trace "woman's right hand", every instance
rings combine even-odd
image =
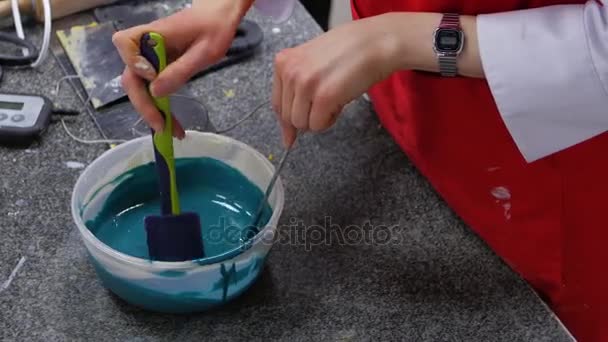
[[[237,26],[251,4],[251,1],[218,0],[212,1],[198,1],[194,0],[192,7],[157,21],[118,32],[113,37],[113,42],[126,66],[122,79],[123,86],[131,102],[147,123],[156,131],[162,131],[164,127],[164,119],[156,108],[148,92],[144,79],[151,82],[150,90],[155,97],[167,96],[178,90],[195,74],[224,57],[234,38]],[[169,63],[166,69],[158,75],[152,66],[140,53],[140,37],[147,32],[156,32],[164,36],[165,40]],[[173,135],[183,139],[185,132],[176,120]]]

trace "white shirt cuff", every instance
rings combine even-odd
[[[590,0],[586,5],[561,5],[517,11],[482,15],[477,16],[478,39],[482,63],[488,83],[501,116],[522,155],[529,163],[589,139],[608,130],[608,8]]]

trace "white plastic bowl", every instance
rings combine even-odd
[[[268,223],[250,242],[246,247],[212,258],[183,262],[156,262],[131,256],[112,249],[94,236],[84,223],[97,216],[109,194],[117,186],[111,182],[124,173],[136,167],[154,161],[151,137],[143,137],[128,142],[105,152],[86,168],[79,178],[73,191],[71,203],[72,216],[80,233],[95,269],[104,286],[129,303],[153,311],[180,313],[203,311],[222,304],[243,293],[257,278],[263,268],[265,259],[272,246],[278,221],[284,205],[284,190],[281,180],[277,181],[269,200],[273,213]],[[188,131],[184,140],[175,142],[175,158],[210,157],[219,160],[237,169],[264,192],[275,170],[273,165],[261,154],[249,146],[231,138],[210,133]]]

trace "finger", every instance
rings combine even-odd
[[[142,117],[154,130],[159,132],[164,129],[164,120],[154,104],[146,88],[144,81],[135,74],[131,69],[127,67],[124,72],[122,78],[122,84],[131,102],[136,110]]]
[[[327,127],[330,127],[334,125],[337,121],[339,117],[343,110],[341,107],[339,110],[335,112],[330,115],[330,119],[328,124]]]
[[[297,133],[297,129],[290,124],[285,122],[281,121],[281,126],[283,139],[283,143],[286,149],[287,148],[292,148],[293,145],[295,141]]]
[[[175,117],[176,116],[172,116],[173,126],[173,136],[177,137],[180,141],[181,140],[185,138],[185,132],[181,124]]]
[[[149,25],[135,27],[124,31],[119,31],[113,35],[112,40],[123,62],[139,76],[151,82],[156,76],[156,71],[150,62],[140,54],[140,40],[142,35],[150,30]]]
[[[280,120],[281,118],[281,112],[282,90],[282,86],[280,77],[278,76],[278,72],[275,68],[275,71],[273,75],[273,79],[272,98],[271,100],[273,108]]]
[[[302,130],[306,130],[313,127],[310,124],[310,112],[312,104],[311,101],[311,95],[305,88],[300,88],[300,90],[296,91],[293,102],[291,111],[292,123],[295,128]]]
[[[189,81],[191,77],[204,68],[207,63],[207,45],[203,42],[199,42],[191,47],[185,54],[180,57],[174,62],[168,65],[166,69],[158,75],[151,85],[151,90],[153,95],[158,97],[167,96],[177,91],[185,84]]]
[[[310,114],[310,126],[311,130],[317,131],[321,131],[326,129],[332,126],[336,123],[337,119],[342,112],[343,106],[339,106],[331,105],[322,97],[322,98],[313,102],[311,107]],[[336,109],[331,110],[332,107]]]
[[[292,115],[291,111],[294,98],[294,93],[293,84],[289,78],[285,77],[285,72],[283,72],[283,76],[281,82],[282,86],[281,101],[281,117],[284,122],[289,123],[293,126]]]

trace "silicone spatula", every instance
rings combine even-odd
[[[165,118],[165,129],[161,132],[152,132],[156,169],[157,169],[160,188],[161,215],[146,217],[144,221],[147,235],[147,240],[150,259],[158,261],[182,261],[198,259],[204,257],[204,251],[200,219],[196,213],[181,213],[177,186],[173,144],[173,122],[170,107],[169,97],[152,98],[156,106]],[[143,35],[140,43],[141,55],[147,59],[159,74],[166,68],[167,62],[164,38],[159,34],[151,32]]]

